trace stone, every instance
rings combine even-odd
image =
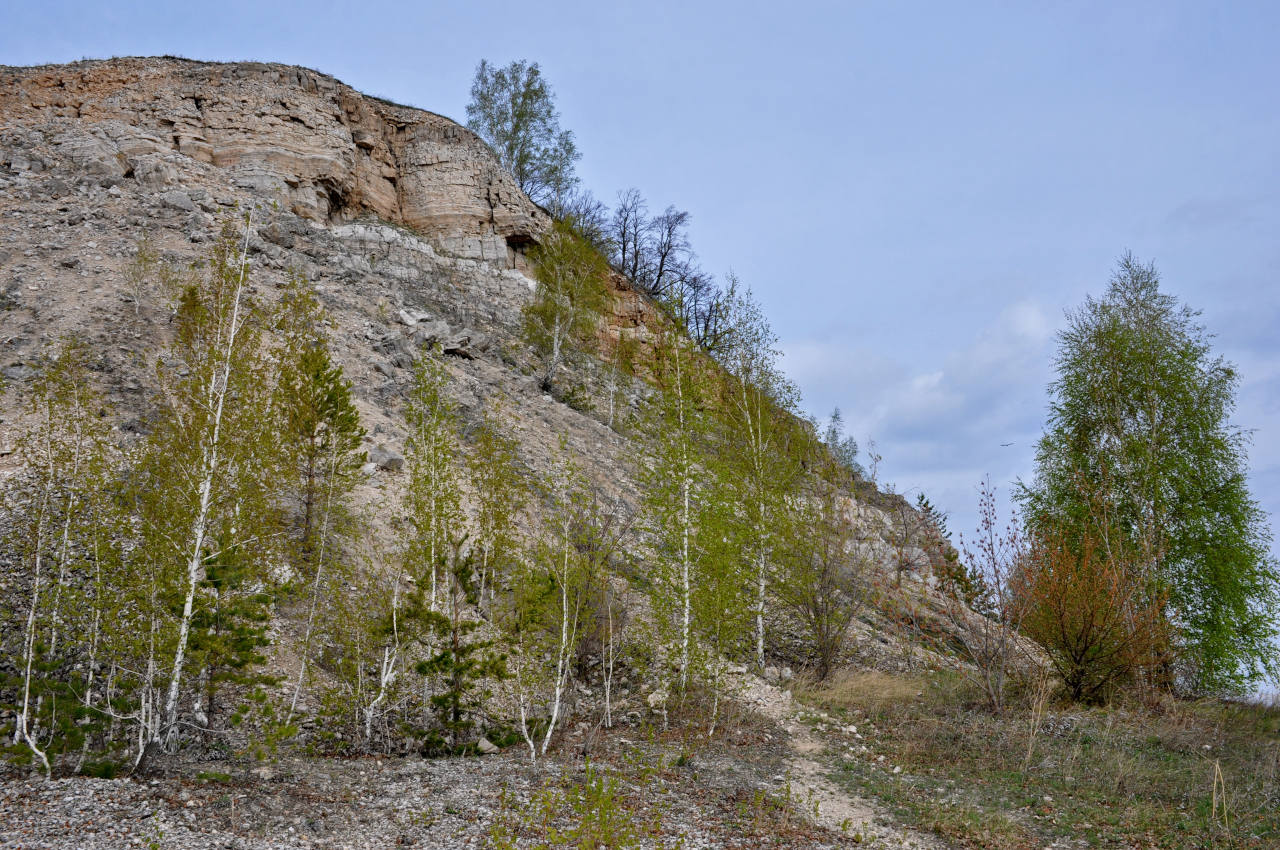
[[[195,205],[188,193],[179,190],[175,190],[164,193],[161,197],[161,201],[164,206],[186,212],[193,212],[195,209]]]
[[[9,380],[15,382],[22,382],[35,375],[35,370],[25,364],[17,363],[0,369],[0,375]]]
[[[429,347],[442,343],[451,337],[452,333],[447,323],[442,320],[437,320],[429,322],[420,323],[415,326],[413,337],[414,344],[419,347]]]
[[[403,324],[413,327],[420,322],[429,320],[431,318],[430,314],[422,311],[409,309],[403,309],[398,312],[398,316]]]
[[[288,249],[292,249],[296,243],[295,235],[287,229],[281,227],[279,223],[273,222],[266,226],[259,228],[258,235],[267,242]]]
[[[461,357],[465,359],[474,359],[489,348],[489,341],[486,335],[473,329],[465,328],[449,336],[442,344],[442,350],[444,354]]]
[[[384,445],[380,444],[368,452],[369,461],[375,464],[378,468],[388,471],[398,471],[403,468],[405,460],[402,454]]]
[[[501,751],[499,747],[494,744],[482,735],[476,743],[476,748],[481,754],[488,755],[498,754]]]
[[[412,344],[408,340],[396,333],[391,333],[384,336],[375,343],[374,347],[378,352],[389,355],[400,354],[412,354]]]
[[[148,156],[134,159],[133,176],[140,186],[151,189],[157,189],[173,185],[178,182],[178,171],[173,165],[158,157]]]

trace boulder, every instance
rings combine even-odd
[[[409,327],[413,327],[419,323],[431,319],[430,314],[422,311],[411,309],[403,309],[398,312],[398,316],[401,322]]]
[[[180,190],[174,190],[164,193],[161,197],[161,201],[164,206],[173,209],[185,212],[191,212],[195,210],[195,204],[188,193]]]
[[[369,462],[376,464],[378,468],[388,471],[398,471],[404,467],[404,456],[384,444],[380,444],[368,452]]]
[[[451,331],[447,323],[441,320],[420,322],[415,325],[413,336],[413,341],[416,346],[428,348],[437,344],[442,344],[451,337]]]

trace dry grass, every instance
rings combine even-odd
[[[982,708],[982,697],[957,675],[899,676],[869,671],[852,673],[798,690],[797,696],[809,704],[864,721],[872,754],[843,762],[842,775],[857,793],[874,796],[909,824],[932,830],[964,846],[990,848],[1043,847],[1064,836],[1086,840],[1090,846],[1134,846],[1168,848],[1232,847],[1253,850],[1280,847],[1280,708],[1218,701],[1179,702],[1167,699],[1150,706],[1127,704],[1085,709],[1030,688],[1015,694],[1006,713],[996,715]],[[903,769],[897,776],[873,759],[879,754]]]
[[[867,713],[878,713],[892,711],[904,705],[915,703],[922,698],[928,679],[894,675],[874,670],[839,671],[823,681],[801,680],[793,688],[794,695],[803,702],[829,710],[854,709]]]

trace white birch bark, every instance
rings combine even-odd
[[[232,305],[232,313],[221,352],[222,361],[211,372],[205,398],[213,413],[213,420],[207,427],[202,443],[198,508],[189,532],[186,562],[187,586],[165,705],[163,735],[169,735],[176,726],[182,674],[194,611],[195,594],[200,581],[204,578],[204,547],[209,528],[215,486],[221,469],[221,435],[225,405],[234,359],[235,344],[242,325],[241,304],[245,280],[248,241],[251,219],[246,226],[238,277]]]
[[[560,637],[557,653],[556,677],[554,686],[551,718],[541,746],[541,753],[545,756],[557,724],[567,678],[569,649],[571,644],[571,634],[576,632],[576,616],[573,631],[570,630],[571,609],[569,601],[570,557],[569,525],[567,515],[563,522],[563,543],[561,564],[562,570],[560,578],[561,594],[561,624]]]

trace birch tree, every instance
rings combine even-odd
[[[545,755],[560,722],[589,603],[590,581],[578,534],[578,519],[587,506],[586,485],[580,469],[568,459],[563,440],[552,476],[548,481],[541,533],[529,557],[512,577],[507,603],[498,618],[513,651],[508,668],[516,693],[520,730],[532,759]],[[539,735],[539,720],[547,724]]]
[[[705,362],[680,339],[668,340],[663,349],[663,379],[649,416],[648,431],[653,449],[644,471],[646,524],[654,547],[652,592],[654,612],[669,647],[671,661],[675,663],[677,688],[683,693],[688,689],[697,651],[695,621],[695,591],[704,562],[702,544],[707,543],[708,524],[715,513],[716,491],[709,447],[714,422],[708,413],[709,396]]]
[[[765,617],[770,591],[770,572],[779,546],[778,530],[784,519],[786,500],[793,495],[800,475],[789,441],[796,431],[794,417],[799,391],[781,372],[777,339],[752,293],[732,277],[726,298],[729,312],[727,342],[717,357],[727,371],[722,412],[731,437],[726,440],[726,454],[737,484],[734,493],[747,560],[754,566],[754,659],[757,669],[764,668],[766,640]]]
[[[438,355],[430,350],[421,353],[416,365],[405,413],[410,432],[406,447],[408,478],[405,514],[413,533],[405,556],[406,575],[421,587],[429,587],[430,610],[436,610],[442,578],[440,565],[453,539],[462,533],[461,495],[456,460],[460,453],[456,435],[457,417],[455,406],[446,393],[448,375]]]
[[[518,554],[517,523],[524,510],[528,495],[528,484],[521,474],[518,441],[501,430],[500,420],[506,413],[500,403],[487,410],[476,433],[468,464],[469,478],[475,493],[474,541],[478,576],[477,600],[481,607],[485,605],[487,592],[491,595],[497,587],[507,582]]]
[[[269,582],[265,567],[274,561],[279,528],[272,477],[276,467],[275,441],[270,432],[269,375],[261,344],[262,315],[248,292],[247,246],[252,221],[246,219],[242,235],[228,224],[211,250],[206,273],[181,291],[175,309],[176,336],[168,354],[156,364],[163,392],[161,415],[145,451],[140,475],[148,485],[141,490],[140,507],[148,557],[163,565],[162,582],[174,578],[182,603],[171,644],[161,722],[151,729],[147,743],[151,750],[170,739],[177,728],[194,622],[208,601],[202,593],[210,563],[233,553],[259,571],[248,583],[251,588]]]
[[[51,757],[77,746],[84,737],[84,710],[92,706],[93,674],[102,623],[97,593],[104,563],[116,560],[95,524],[104,519],[115,470],[108,423],[99,416],[103,402],[88,384],[88,350],[76,340],[68,340],[29,387],[26,410],[33,424],[16,446],[26,471],[4,498],[13,521],[6,548],[17,557],[15,573],[26,583],[26,597],[11,622],[21,622],[21,630],[0,632],[20,638],[20,647],[13,653],[18,670],[12,743],[25,746],[47,776],[52,772]]]
[[[609,298],[606,288],[608,266],[604,256],[574,232],[569,224],[561,222],[531,252],[535,270],[536,286],[534,298],[523,310],[525,334],[544,359],[542,383],[544,391],[550,391],[569,346],[585,342],[595,331]]]

